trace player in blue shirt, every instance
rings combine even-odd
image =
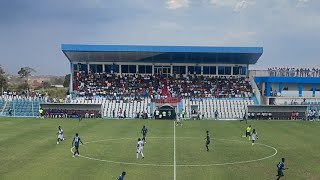
[[[209,146],[210,143],[210,139],[209,132],[207,129],[206,134],[207,134],[205,139],[206,141],[206,146],[208,152],[209,150],[208,144]]]
[[[148,130],[145,126],[145,124],[141,130],[141,132],[143,136],[142,141],[143,139],[144,143],[146,143],[146,139],[145,138],[148,132]]]
[[[283,171],[284,170],[288,168],[285,168],[284,161],[285,163],[285,158],[281,158],[283,159],[277,164],[277,178],[278,176],[277,180],[278,180],[282,177],[284,176]]]
[[[76,135],[73,140],[72,143],[72,147],[74,144],[75,150],[75,151],[73,155],[74,158],[76,154],[79,155],[81,155],[79,153],[79,149],[80,141],[83,146],[83,143],[78,135],[78,133],[76,133]]]
[[[126,172],[122,172],[122,174],[118,176],[117,180],[124,180],[124,176],[126,175]]]

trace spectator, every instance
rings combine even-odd
[[[313,69],[307,68],[287,68],[282,68],[272,67],[274,68],[269,68],[267,69],[269,74],[269,76],[275,76],[282,77],[280,76],[287,77],[320,77],[320,69],[316,68],[311,68]]]

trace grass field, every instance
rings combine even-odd
[[[126,180],[203,180],[235,180],[244,179],[260,180],[276,179],[276,165],[282,156],[286,158],[286,166],[290,168],[285,171],[283,179],[294,180],[320,180],[320,145],[319,141],[320,133],[320,126],[318,122],[256,121],[248,122],[257,130],[259,137],[258,142],[269,146],[257,144],[252,147],[248,139],[239,137],[245,133],[246,124],[238,121],[185,121],[182,126],[175,127],[173,121],[135,120],[127,120],[85,119],[79,123],[73,119],[42,119],[20,118],[0,118],[0,179],[28,179],[32,180],[53,179],[100,179],[115,180],[122,171],[127,171]],[[149,131],[144,149],[145,159],[136,159],[136,143],[143,125],[146,125]],[[72,138],[77,131],[85,144],[80,147],[81,157],[72,158],[71,147]],[[57,145],[56,140],[57,127],[62,126],[66,140]],[[209,130],[212,139],[209,153],[205,149],[205,130]],[[276,148],[277,152],[272,147]]]

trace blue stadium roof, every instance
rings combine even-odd
[[[156,46],[134,45],[84,45],[66,44],[62,44],[61,49],[70,62],[78,63],[91,62],[117,62],[158,63],[206,63],[211,64],[215,63],[226,64],[255,64],[262,54],[264,49],[261,47],[215,47],[193,46]]]

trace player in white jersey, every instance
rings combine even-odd
[[[58,134],[57,143],[58,145],[59,143],[59,141],[63,141],[64,140],[63,133],[63,129],[62,131],[61,126],[59,126],[58,129],[57,136]]]
[[[178,126],[180,124],[182,127],[182,121],[181,123],[182,115],[183,114],[178,114],[177,117],[177,121],[176,126]]]
[[[255,129],[253,129],[253,131],[251,135],[252,142],[252,146],[253,146],[255,141],[258,137],[257,138],[257,133]]]
[[[137,154],[136,155],[138,160],[139,154],[141,154],[141,155],[144,160],[143,148],[144,144],[142,140],[139,138],[138,137],[137,150]]]

